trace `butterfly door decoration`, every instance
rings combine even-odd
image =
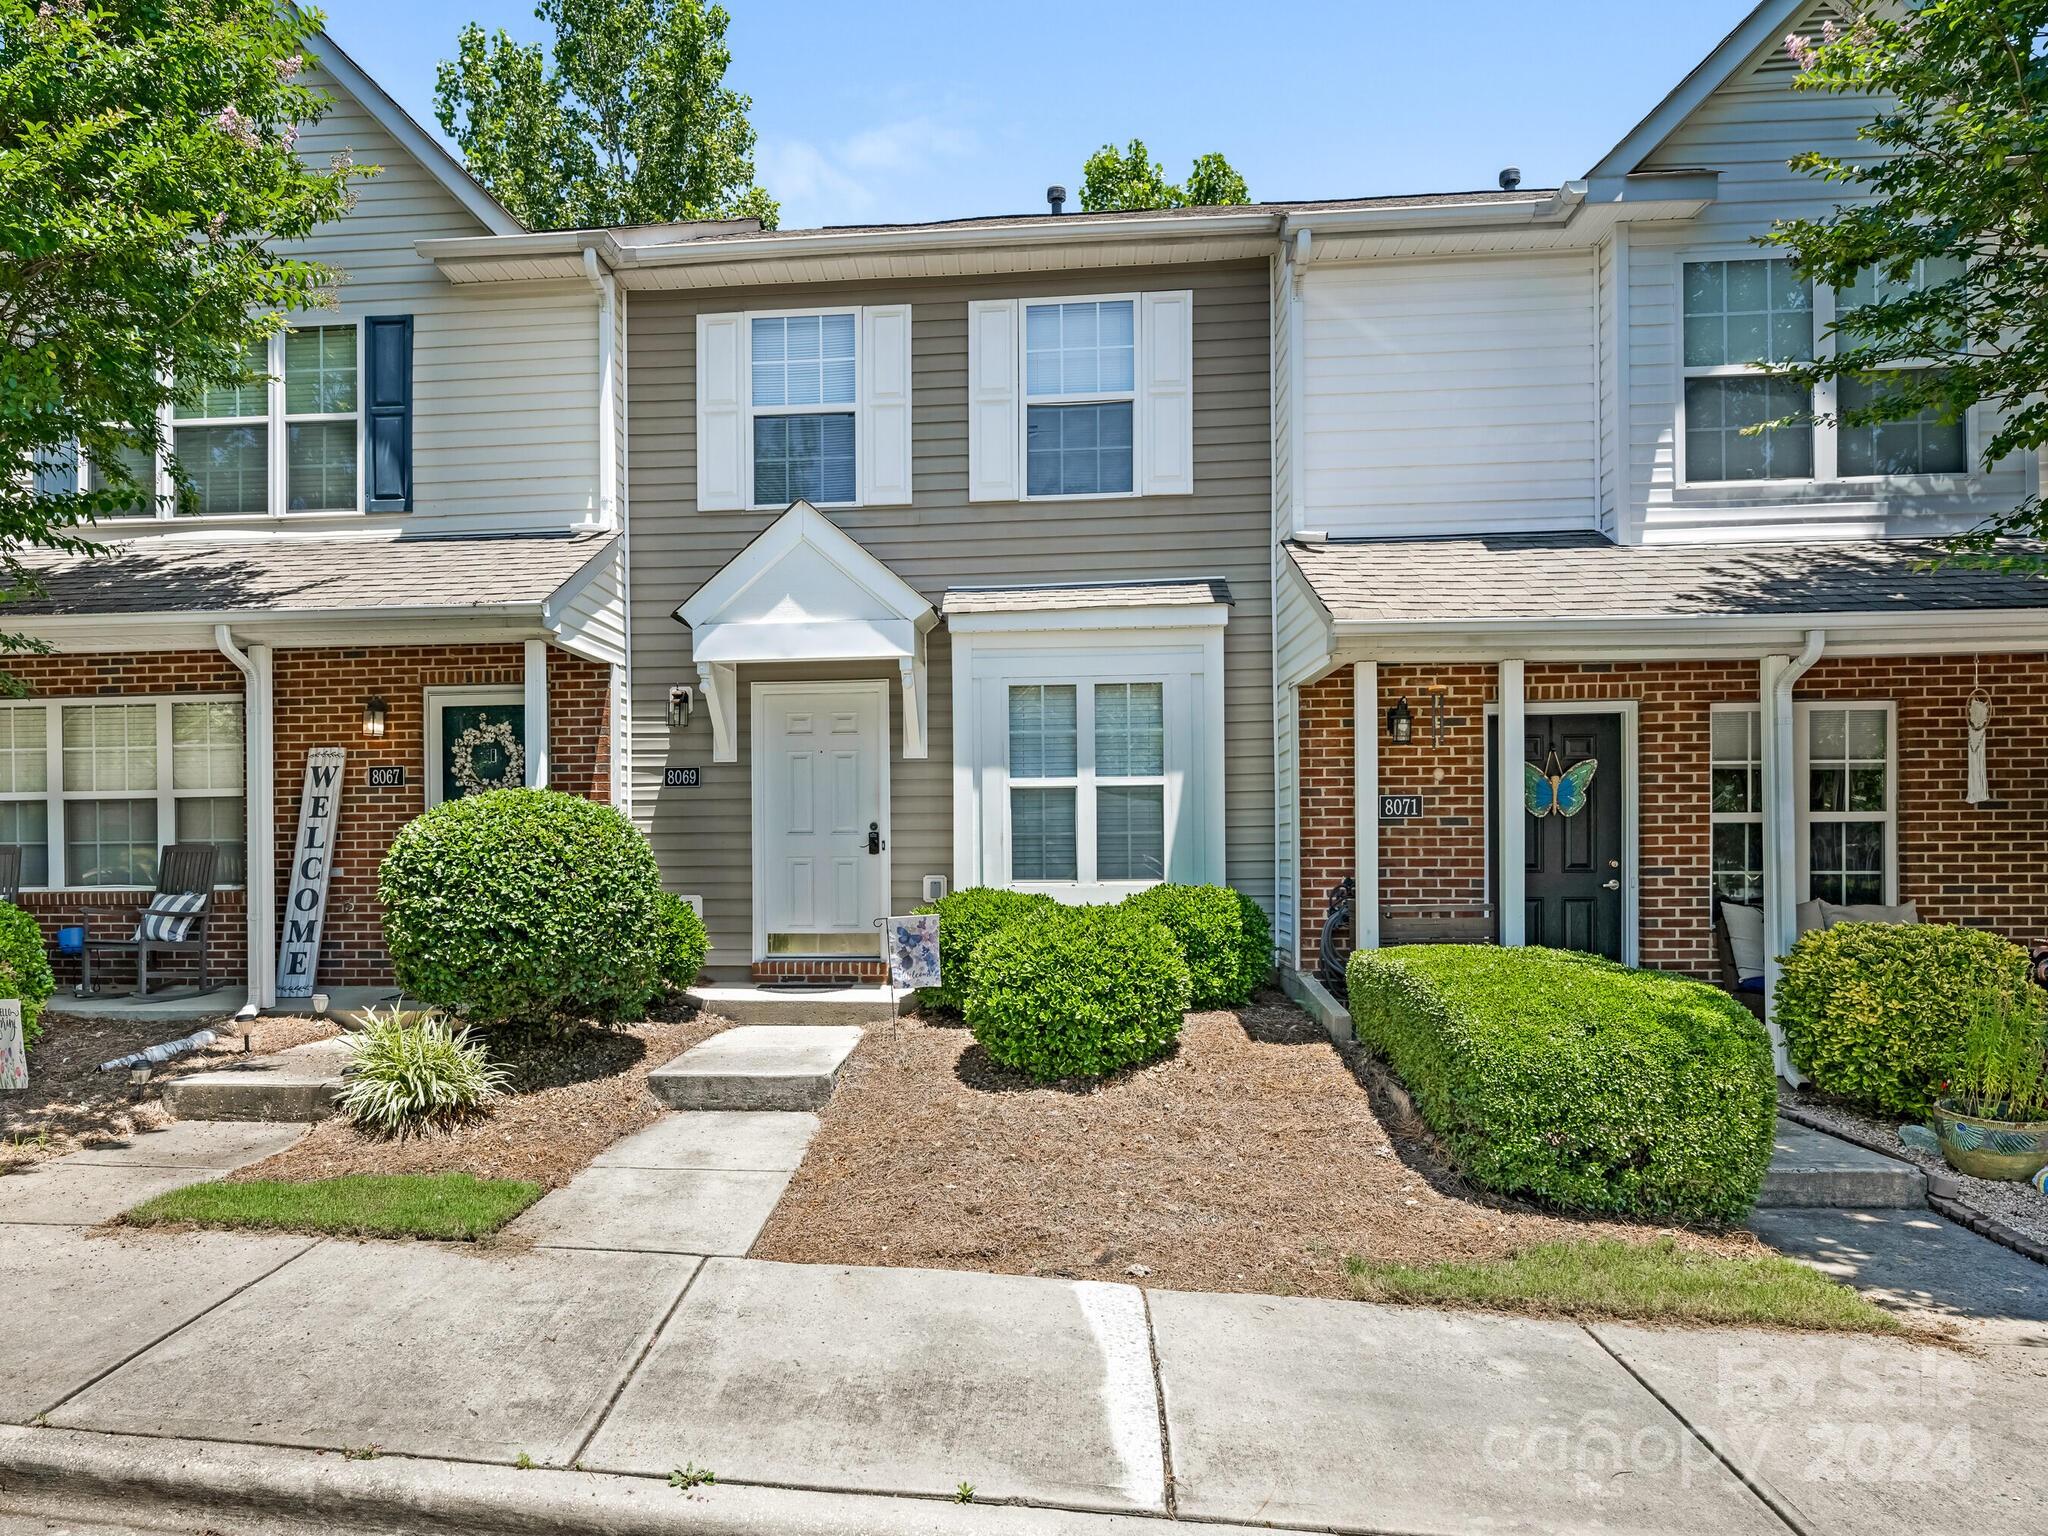
[[[1587,758],[1567,770],[1561,770],[1558,753],[1553,750],[1548,754],[1543,768],[1525,761],[1525,794],[1527,810],[1531,816],[1539,818],[1554,814],[1567,818],[1577,815],[1587,804],[1589,787],[1597,770],[1597,759]]]

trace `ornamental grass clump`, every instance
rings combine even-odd
[[[1962,1061],[1969,1025],[1992,999],[2026,1004],[2031,998],[2029,957],[2022,947],[1996,934],[1951,925],[1851,923],[1803,934],[1784,961],[1773,1001],[1773,1016],[1783,1033],[1791,1062],[1822,1092],[1883,1116],[1924,1119],[1942,1082],[1954,1075]]]
[[[1575,1210],[1712,1223],[1738,1222],[1754,1204],[1773,1151],[1777,1090],[1767,1035],[1749,1011],[1716,988],[1669,973],[1634,970],[1594,957],[1538,948],[1432,944],[1357,952],[1348,966],[1350,1007],[1358,1040],[1388,1062],[1460,1170],[1477,1185]]]
[[[1244,1004],[1272,973],[1273,955],[1270,924],[1261,906],[1237,890],[1225,886],[1163,884],[1132,894],[1121,905],[1151,917],[1167,928],[1181,948],[1190,970],[1194,1009],[1233,1007]]]
[[[604,1026],[643,1015],[661,963],[658,866],[645,838],[617,810],[570,794],[536,789],[505,789],[461,798],[435,806],[400,830],[379,870],[378,893],[396,978],[406,994],[482,1025],[529,1024],[569,1030],[592,1020]]]
[[[484,1112],[490,1100],[504,1092],[510,1081],[508,1070],[489,1061],[486,1046],[467,1028],[456,1029],[436,1010],[402,1010],[395,1007],[385,1012],[366,1010],[364,1028],[341,1038],[349,1055],[336,1105],[361,1128],[383,1135],[403,1136],[453,1124]]]
[[[965,1013],[977,1041],[992,1059],[1041,1081],[1101,1076],[1157,1058],[1174,1048],[1193,992],[1188,967],[1177,942],[1163,925],[1139,912],[1117,907],[1055,907],[988,936],[974,950]]]

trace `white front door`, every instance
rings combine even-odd
[[[879,955],[888,888],[887,823],[887,683],[879,681],[820,685],[757,684],[754,693],[754,762],[757,935],[759,957]]]

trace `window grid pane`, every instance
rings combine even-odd
[[[757,407],[853,404],[856,398],[856,329],[852,313],[816,316],[754,317],[751,323],[752,403]]]
[[[1686,477],[1689,482],[1721,482],[1811,478],[1813,473],[1813,428],[1802,424],[1747,435],[1743,429],[1810,410],[1810,393],[1784,381],[1760,377],[1730,377],[1685,380]]]
[[[255,376],[233,385],[216,385],[205,388],[194,403],[174,406],[174,416],[179,419],[262,419],[268,416],[268,339],[259,338],[253,341],[242,356],[244,370]]]
[[[1838,470],[1844,477],[1922,474],[1959,474],[1968,472],[1967,429],[1962,419],[1944,425],[1933,408],[1925,408],[1908,419],[1861,426],[1842,425],[1839,429]],[[1901,377],[1892,373],[1873,383],[1846,376],[1839,381],[1838,403],[1843,414],[1867,407],[1894,387],[1885,381]]]
[[[157,713],[155,704],[65,705],[62,724],[63,787],[66,791],[105,792],[152,792],[156,789]]]
[[[1711,869],[1713,890],[1724,899],[1754,904],[1761,901],[1763,870],[1761,727],[1759,712],[1751,708],[1711,711],[1710,779]]]
[[[1009,792],[1011,816],[1011,877],[1017,881],[1072,881],[1078,879],[1076,820],[1076,788],[1013,787]]]
[[[1097,840],[1097,878],[1106,881],[1160,880],[1164,875],[1164,786],[1158,785],[1100,787],[1096,794]]]
[[[1078,772],[1078,690],[1074,684],[1048,685],[1013,685],[1009,690],[1009,776],[1014,780],[1071,778]]]
[[[241,790],[245,778],[241,705],[233,701],[204,702],[175,702],[172,707],[172,786],[175,790],[224,789]]]
[[[1047,396],[1130,393],[1134,389],[1135,314],[1132,300],[1114,300],[1026,306],[1026,395]]]
[[[268,427],[255,425],[180,427],[173,433],[173,453],[191,485],[180,492],[179,515],[258,515],[268,511]]]
[[[244,875],[245,821],[244,801],[238,796],[204,797],[190,796],[177,800],[175,815],[175,835],[178,842],[210,843],[218,849],[214,877],[216,885],[241,884]]]
[[[1034,496],[1126,494],[1134,484],[1133,405],[1127,401],[1091,405],[1033,406],[1027,407],[1027,494]]]
[[[801,498],[818,504],[850,503],[855,500],[856,475],[854,417],[852,413],[757,417],[754,422],[754,501],[760,505],[785,505]]]
[[[357,334],[355,326],[323,326],[290,331],[285,338],[285,408],[288,415],[352,413],[357,409]]]
[[[1099,777],[1118,778],[1164,775],[1163,683],[1098,683],[1094,690],[1095,771]]]
[[[1812,897],[1844,905],[1881,903],[1885,898],[1889,784],[1889,720],[1884,709],[1850,707],[1809,710],[1807,721],[1808,783],[1807,789],[1809,886]]]
[[[357,423],[351,422],[294,423],[287,427],[287,508],[292,511],[325,510],[352,510],[357,504]]]
[[[47,790],[47,711],[43,706],[34,705],[0,709],[0,793],[40,793]]]
[[[22,850],[21,882],[24,887],[48,886],[49,877],[48,828],[48,805],[42,800],[0,801],[0,842],[18,845]]]
[[[1684,366],[1709,367],[1811,359],[1813,349],[1812,297],[1810,285],[1795,276],[1790,262],[1776,257],[1741,260],[1690,262],[1684,264]]]
[[[155,800],[72,800],[65,805],[65,852],[67,885],[83,887],[110,886],[150,886],[155,883],[158,861],[157,808]]]

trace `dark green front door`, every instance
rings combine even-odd
[[[448,705],[441,706],[441,761],[439,767],[441,798],[451,800],[490,789],[518,787],[524,782],[525,760],[524,706],[519,704]]]

